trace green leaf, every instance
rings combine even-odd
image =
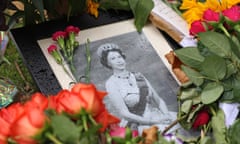
[[[227,71],[227,67],[224,59],[216,55],[210,55],[206,57],[201,66],[201,72],[207,76],[208,77],[212,79],[217,81],[218,80],[222,80],[225,76]]]
[[[222,96],[220,100],[223,102],[229,102],[233,101],[234,97],[233,95],[233,91],[232,90],[230,91],[225,91]]]
[[[240,142],[239,134],[240,128],[240,119],[237,119],[229,129],[228,132],[228,139],[229,139],[231,144],[239,144]]]
[[[228,57],[230,56],[232,51],[231,50],[231,45],[228,39],[225,35],[218,32],[214,32],[208,31],[207,32],[201,33],[198,35],[201,42],[204,45],[212,52],[217,55],[223,57]]]
[[[210,82],[212,83],[208,83],[203,89],[201,95],[201,99],[204,104],[210,104],[214,102],[218,99],[219,99],[222,94],[224,90],[224,88],[221,84],[214,82]]]
[[[240,88],[239,87],[237,88],[233,88],[233,100],[231,101],[236,102],[240,102]]]
[[[184,101],[181,105],[181,111],[187,114],[187,112],[188,114],[191,108],[193,103],[192,100],[188,100]]]
[[[194,109],[192,109],[192,110],[189,114],[188,119],[187,117],[187,122],[191,122],[194,117],[199,110],[205,105],[202,104],[201,104],[197,105],[198,106]]]
[[[101,0],[100,3],[100,8],[105,10],[112,9],[119,10],[123,10],[130,11],[131,10],[130,5],[128,0],[113,0],[115,1],[111,0]]]
[[[184,48],[176,50],[175,51],[176,56],[185,64],[188,66],[193,67],[191,68],[199,69],[199,68],[201,64],[204,60],[204,57],[200,54],[198,49],[195,47],[186,47],[188,48]]]
[[[78,129],[76,125],[66,116],[62,115],[55,115],[51,117],[51,125],[54,131],[54,132],[61,141],[65,143],[71,143],[73,144],[77,142],[80,135],[80,129]]]
[[[219,109],[216,114],[216,116],[215,114],[212,118],[212,123],[213,135],[216,142],[216,144],[228,144],[226,140],[226,131],[225,120],[223,111]]]
[[[230,76],[234,74],[238,71],[236,67],[233,63],[229,62],[228,62],[226,66],[226,70],[227,69],[225,78],[229,78]]]
[[[135,13],[135,18],[134,23],[136,27],[138,32],[141,32],[143,27],[146,23],[150,13],[154,6],[154,4],[152,0],[138,0],[138,2],[136,6]]]
[[[203,76],[197,71],[193,70],[193,69],[183,65],[181,67],[182,69],[186,74],[191,81],[197,86],[199,86],[203,84],[204,80],[204,76]]]
[[[231,42],[230,45],[231,43],[231,48],[235,55],[239,58],[240,58],[240,43],[239,39],[235,36],[233,36],[235,35],[231,36],[231,40],[233,40],[229,42]]]
[[[44,9],[43,0],[32,0],[33,5],[34,5],[39,12],[42,20],[43,22],[45,20],[44,15]]]
[[[129,5],[134,15],[135,17],[136,15],[136,9],[138,2],[138,0],[128,0]]]
[[[197,97],[198,95],[197,89],[195,88],[187,88],[185,89],[181,89],[179,95],[178,96],[180,100],[192,99],[193,97]]]
[[[202,139],[201,137],[200,144],[213,144],[214,143],[211,137],[209,136],[204,136]]]

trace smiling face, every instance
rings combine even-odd
[[[119,52],[115,51],[110,51],[112,52],[109,52],[107,57],[108,65],[113,69],[118,70],[116,69],[120,70],[124,70],[126,65],[125,60]]]

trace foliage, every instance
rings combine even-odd
[[[118,10],[122,10],[131,12],[134,14],[135,22],[136,27],[139,32],[146,22],[149,14],[153,6],[153,1],[143,0],[119,0],[115,1],[109,0],[50,0],[52,1],[46,0],[3,0],[4,4],[5,4],[3,8],[0,9],[2,13],[0,18],[5,20],[2,22],[9,26],[16,22],[20,22],[24,25],[29,25],[39,23],[64,17],[68,19],[72,16],[74,16],[85,13],[89,13],[97,18],[98,16],[98,11],[103,10],[103,11],[111,9]],[[7,22],[3,14],[10,18]],[[8,14],[9,11],[12,14]]]
[[[105,9],[110,9],[112,8],[118,10],[130,10],[133,12],[135,20],[135,25],[138,31],[141,31],[142,27],[144,26],[151,11],[154,6],[154,4],[152,0],[151,1],[147,0],[118,0],[114,1],[108,0],[105,0],[101,1],[101,7]]]
[[[1,63],[0,66],[0,75],[11,80],[17,87],[20,93],[26,95],[33,93],[33,92],[38,90],[35,83],[34,83],[32,78],[27,68],[24,64],[22,60],[22,58],[15,47],[12,41],[10,40],[9,44],[8,42],[8,47],[5,54],[6,57],[10,63],[11,64],[5,63]]]
[[[176,55],[181,61],[183,64],[181,67],[191,81],[182,85],[179,92],[178,97],[180,104],[179,117],[181,125],[187,129],[201,129],[201,137],[200,135],[196,137],[195,141],[203,143],[217,143],[229,144],[236,140],[237,136],[228,134],[233,132],[233,130],[240,130],[237,123],[240,119],[235,116],[231,117],[226,108],[220,108],[220,104],[239,104],[240,101],[239,96],[240,57],[239,58],[240,48],[240,43],[239,30],[237,29],[240,19],[240,14],[235,12],[235,9],[239,9],[239,6],[233,6],[223,10],[215,10],[209,9],[204,11],[201,19],[194,21],[191,25],[190,30],[191,34],[197,38],[198,42],[197,46],[187,47],[174,51]],[[235,124],[227,122],[235,120]],[[201,115],[202,111],[206,111],[204,115]],[[200,121],[196,127],[195,125],[197,121]],[[239,110],[236,106],[235,109]]]

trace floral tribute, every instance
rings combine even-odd
[[[11,143],[27,144],[46,143],[64,144],[67,143],[75,144],[80,143],[99,143],[99,133],[107,130],[110,124],[114,124],[119,122],[119,119],[108,113],[102,101],[106,93],[102,91],[98,91],[93,84],[86,84],[78,83],[73,86],[71,90],[61,90],[58,94],[49,96],[48,97],[40,93],[36,93],[32,95],[30,100],[24,103],[14,103],[0,111],[0,121],[1,125],[0,134],[0,144]]]
[[[29,100],[24,103],[16,102],[0,110],[0,122],[1,126],[0,133],[0,144],[68,144],[77,144],[81,143],[92,144],[135,144],[140,143],[138,144],[160,143],[164,141],[166,144],[174,142],[177,139],[169,135],[162,135],[158,132],[158,128],[154,126],[148,129],[145,129],[142,136],[139,135],[138,131],[125,127],[119,127],[117,124],[119,123],[119,119],[108,112],[103,102],[103,98],[106,96],[106,92],[97,90],[94,84],[77,83],[69,90],[64,89],[55,95],[46,96],[38,92],[34,93]],[[183,143],[179,140],[180,143]]]
[[[176,61],[171,63],[176,67],[177,64],[188,78],[188,81],[183,81],[178,94],[178,98],[180,105],[178,118],[180,123],[185,129],[200,132],[193,139],[183,138],[186,143],[192,143],[231,144],[240,143],[238,136],[234,133],[238,133],[240,124],[239,117],[238,119],[240,96],[239,90],[240,60],[240,31],[239,27],[240,19],[240,1],[236,0],[207,0],[203,2],[195,0],[183,0],[180,10],[184,10],[182,15],[190,25],[189,33],[195,37],[198,41],[197,46],[191,46],[182,48],[174,51],[174,58]]]

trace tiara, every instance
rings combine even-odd
[[[97,52],[97,54],[100,58],[102,56],[102,52],[105,51],[113,49],[120,49],[119,46],[113,43],[106,43],[104,44],[103,44],[99,46]]]

